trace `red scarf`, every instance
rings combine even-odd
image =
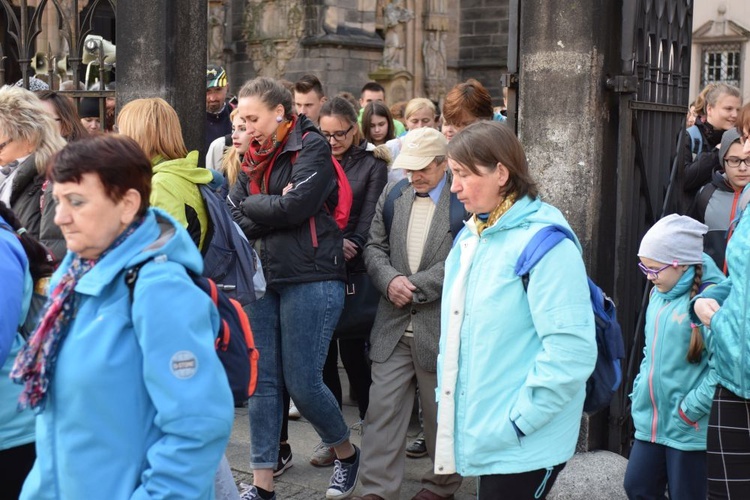
[[[250,180],[249,185],[250,194],[268,194],[268,181],[275,160],[288,139],[291,131],[297,123],[297,116],[295,115],[291,120],[283,122],[279,124],[275,133],[265,139],[263,144],[256,141],[252,141],[244,158],[242,169],[248,176]]]

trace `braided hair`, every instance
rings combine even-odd
[[[701,359],[704,346],[704,340],[699,326],[692,325],[692,330],[689,347],[687,355],[687,360],[691,363],[699,363]],[[690,293],[690,301],[699,293],[702,282],[703,267],[700,263],[695,266],[695,275],[692,287]]]

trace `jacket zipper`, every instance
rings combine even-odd
[[[658,421],[658,411],[654,394],[653,377],[655,369],[655,363],[657,342],[660,322],[659,322],[661,314],[669,304],[665,304],[659,311],[656,316],[655,321],[654,334],[652,339],[651,360],[651,365],[649,373],[649,392],[653,411],[651,435],[651,442],[656,442],[656,437]]]

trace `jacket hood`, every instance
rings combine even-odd
[[[575,237],[574,241],[580,252],[582,249],[579,240],[563,215],[556,207],[542,202],[539,198],[533,199],[528,195],[516,201],[510,209],[504,214],[500,218],[495,224],[484,231],[482,235],[489,235],[496,232],[518,227],[536,224],[543,226],[552,225],[558,225],[567,228]],[[472,233],[477,234],[473,216],[465,223]]]
[[[721,171],[715,170],[712,174],[711,183],[715,186],[717,190],[733,193],[734,190],[727,179],[725,174]]]
[[[159,154],[152,159],[153,170],[154,174],[159,173],[170,173],[181,177],[195,184],[208,184],[212,182],[214,177],[210,170],[198,167],[199,151],[192,151],[184,158],[180,158],[172,160],[164,160]]]
[[[185,268],[197,274],[201,274],[203,270],[203,261],[200,253],[187,232],[177,221],[166,212],[158,208],[152,207],[147,210],[144,221],[139,228],[120,245],[102,259],[87,273],[82,277],[76,287],[77,292],[92,295],[99,295],[121,272],[151,259],[165,259],[182,264]],[[52,281],[56,284],[76,255],[69,251],[56,273]]]

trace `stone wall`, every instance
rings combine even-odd
[[[500,76],[505,72],[507,59],[509,6],[507,0],[460,0],[460,20],[458,30],[459,45],[457,67],[462,81],[474,77],[487,87],[496,104],[502,96],[502,88],[500,84]]]

